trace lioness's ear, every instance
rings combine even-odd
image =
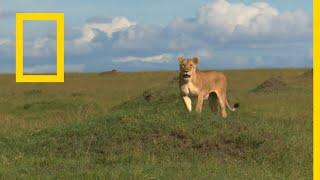
[[[184,58],[179,56],[178,58],[177,56],[177,60],[180,62],[178,63],[183,63],[181,62],[185,59]]]
[[[199,58],[197,57],[193,57],[192,60],[195,64],[198,64],[199,62]]]

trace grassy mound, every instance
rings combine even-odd
[[[2,178],[31,176],[37,178],[55,177],[60,178],[101,178],[106,176],[117,179],[164,178],[181,179],[185,178],[244,179],[254,179],[259,176],[263,179],[298,179],[312,176],[312,152],[308,147],[312,148],[311,134],[306,134],[306,122],[310,117],[306,114],[303,122],[299,113],[291,114],[293,108],[288,105],[296,101],[299,97],[290,98],[293,94],[283,97],[282,111],[273,116],[266,114],[270,108],[264,103],[256,104],[264,107],[264,112],[249,106],[251,98],[245,97],[241,99],[244,105],[239,112],[231,113],[227,119],[222,119],[218,116],[214,116],[206,106],[201,116],[195,113],[187,114],[179,97],[176,85],[169,85],[165,90],[157,91],[151,101],[147,101],[144,95],[113,108],[107,115],[78,123],[67,127],[44,130],[23,136],[0,138],[0,150],[2,161],[0,172]],[[260,100],[264,98],[272,102],[280,97],[267,95],[253,100]],[[35,108],[39,104],[34,104],[28,108]]]
[[[281,90],[287,90],[289,88],[287,84],[278,77],[271,77],[263,82],[254,89],[253,88],[253,92],[275,92]]]

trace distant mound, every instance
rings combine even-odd
[[[119,70],[118,70],[114,68],[115,69],[113,69],[110,71],[105,71],[98,74],[100,75],[113,74],[115,74],[119,72]]]
[[[312,69],[310,70],[309,70],[299,75],[298,74],[298,78],[311,78],[312,80],[313,76],[313,69]]]
[[[284,82],[278,77],[272,77],[266,80],[255,88],[254,90],[253,88],[253,92],[273,92],[286,89],[288,88],[288,85]]]

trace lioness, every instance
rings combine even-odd
[[[197,69],[197,66],[200,60],[196,57],[190,58],[176,57],[180,64],[180,72],[179,81],[181,96],[186,107],[189,112],[192,112],[192,107],[191,96],[197,96],[196,111],[200,113],[202,110],[203,100],[209,99],[209,104],[212,111],[216,113],[217,112],[218,104],[220,104],[221,112],[223,118],[227,118],[226,105],[231,111],[235,111],[240,105],[236,103],[232,108],[228,102],[226,92],[227,94],[227,80],[224,74],[220,72],[212,71],[208,71],[202,72]]]

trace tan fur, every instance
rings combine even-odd
[[[189,112],[193,111],[192,110],[192,103],[190,97],[194,96],[198,98],[197,99],[195,110],[200,113],[202,111],[203,101],[209,99],[209,103],[210,107],[213,112],[217,112],[218,104],[220,105],[222,117],[227,117],[226,107],[235,112],[236,108],[230,106],[227,100],[227,80],[224,74],[220,72],[214,71],[198,71],[197,66],[199,61],[197,57],[192,58],[188,58],[178,57],[178,60],[180,64],[180,76],[179,81],[181,96],[186,107]]]

